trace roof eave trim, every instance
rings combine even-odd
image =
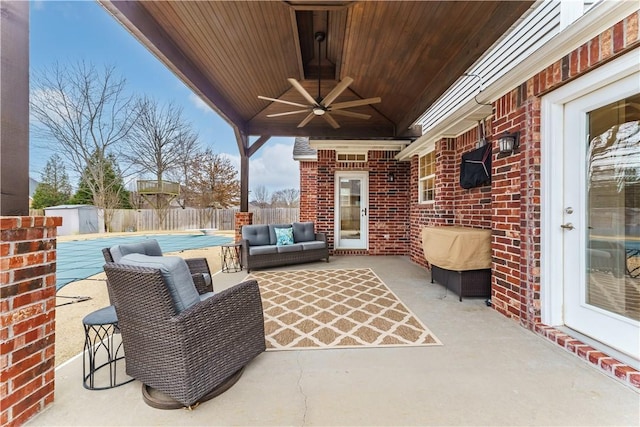
[[[294,155],[293,158],[294,161],[317,161],[317,154],[313,155]]]
[[[310,146],[318,150],[334,150],[338,151],[351,150],[384,151],[401,151],[411,143],[411,140],[330,140],[309,139]]]

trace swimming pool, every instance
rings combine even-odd
[[[71,282],[83,279],[102,272],[105,262],[102,253],[103,248],[119,244],[132,243],[148,239],[156,239],[164,253],[190,249],[194,249],[217,246],[230,242],[234,239],[225,236],[209,235],[167,234],[163,235],[145,235],[110,237],[87,240],[57,241],[56,291]]]

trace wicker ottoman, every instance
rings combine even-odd
[[[456,271],[444,269],[434,265],[432,265],[431,273],[432,277],[432,283],[436,281],[459,296],[459,302],[464,297],[491,297],[491,269],[485,269],[461,271]]]

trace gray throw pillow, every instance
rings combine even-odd
[[[293,222],[293,231],[294,239],[295,243],[313,241],[315,240],[314,222]]]
[[[270,236],[269,229],[267,225],[244,225],[241,230],[242,238],[248,240],[250,246],[270,245]]]
[[[161,273],[166,283],[173,300],[178,313],[191,306],[199,302],[200,298],[185,260],[176,256],[151,256],[135,253],[123,256],[119,262],[121,264],[158,269]]]

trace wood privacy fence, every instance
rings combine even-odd
[[[155,209],[140,209],[114,210],[111,222],[110,232],[151,231],[161,230],[174,231],[182,231],[192,229],[207,229],[214,228],[220,230],[234,230],[234,218],[239,209],[169,209],[163,228],[158,226],[158,219]],[[299,208],[255,208],[251,207],[250,211],[254,213],[253,218],[253,224],[273,224],[290,223],[299,220]],[[44,215],[44,210],[30,210],[30,215]]]
[[[192,229],[207,229],[214,228],[220,230],[234,230],[234,218],[239,209],[170,209],[167,213],[164,226],[158,228],[158,219],[155,209],[143,209],[141,210],[118,210],[114,211],[111,223],[111,232],[164,230],[171,231],[180,231]],[[253,220],[254,224],[290,223],[299,220],[299,208],[271,208],[263,209],[250,207],[250,211],[254,213]]]

